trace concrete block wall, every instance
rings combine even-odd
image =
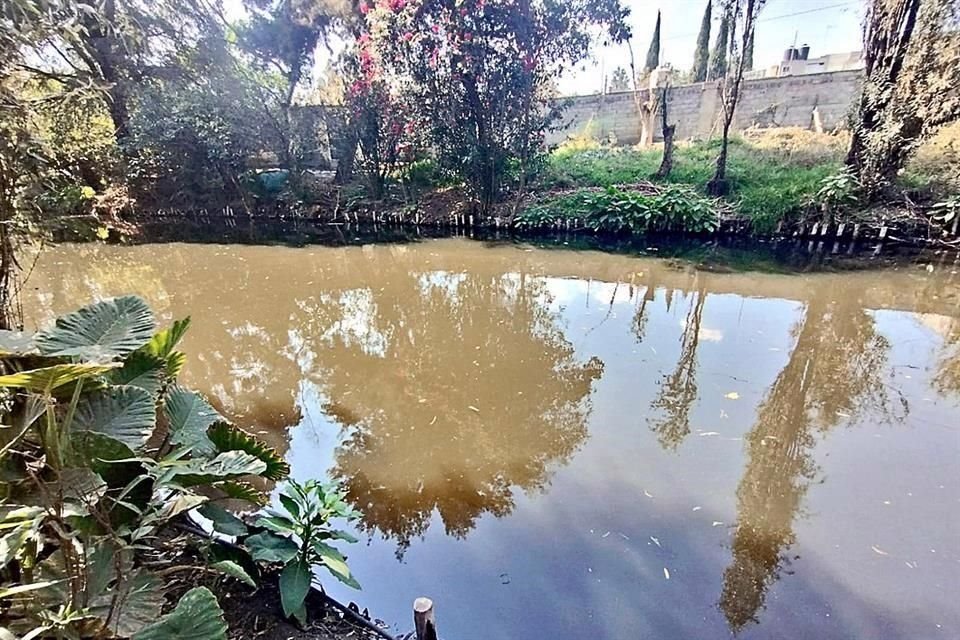
[[[857,95],[862,72],[854,70],[776,78],[765,78],[744,81],[743,92],[734,116],[733,130],[741,130],[752,126],[767,127],[812,127],[814,107],[818,109],[823,127],[828,130],[842,126]],[[613,140],[622,145],[636,144],[640,138],[641,122],[632,91],[600,95],[578,96],[566,99],[568,106],[561,121],[563,127],[547,136],[547,144],[558,144],[573,136],[588,135],[601,140]],[[668,105],[669,121],[677,124],[677,136],[681,139],[709,136],[717,131],[721,107],[717,81],[673,87]],[[649,100],[648,90],[640,91],[641,103]],[[659,139],[659,125],[653,129]]]

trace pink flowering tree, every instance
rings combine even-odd
[[[351,81],[347,88],[346,103],[351,133],[355,139],[357,153],[354,163],[366,180],[371,195],[377,199],[383,198],[389,177],[402,167],[416,159],[417,150],[422,148],[415,124],[416,114],[409,101],[412,94],[404,88],[397,77],[385,72],[379,53],[372,45],[370,34],[364,31],[357,39],[356,49],[348,55],[348,75]]]
[[[544,150],[544,134],[559,121],[561,105],[551,98],[551,87],[559,75],[584,59],[598,36],[610,41],[622,41],[630,35],[624,20],[628,13],[617,0],[364,0],[358,5],[363,30],[359,42],[359,66],[370,65],[370,83],[384,82],[409,110],[403,115],[435,155],[441,169],[460,178],[485,211],[501,193],[508,175],[516,179],[521,189],[525,175]]]

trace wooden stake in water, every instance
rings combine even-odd
[[[413,608],[416,636],[417,640],[437,640],[437,634],[434,607],[432,600],[421,596],[414,601]]]

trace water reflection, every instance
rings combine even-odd
[[[543,280],[525,274],[493,276],[436,273],[427,275],[397,273],[388,288],[361,291],[341,299],[338,323],[326,331],[327,341],[316,353],[315,367],[323,371],[326,394],[337,401],[327,405],[327,412],[344,427],[331,473],[346,485],[349,499],[362,510],[364,527],[396,540],[402,553],[414,537],[423,536],[436,509],[449,535],[463,538],[483,512],[503,516],[511,512],[515,490],[536,491],[547,483],[551,467],[566,462],[586,438],[591,386],[603,371],[600,360],[578,361],[553,312]],[[311,307],[311,315],[329,316]]]
[[[949,320],[944,328],[944,322],[939,323],[943,328],[944,336],[944,344],[938,357],[937,368],[933,381],[934,388],[943,395],[960,395],[960,322],[953,320]]]
[[[816,467],[811,454],[817,437],[843,421],[854,422],[860,414],[868,410],[874,419],[903,419],[909,407],[904,403],[896,414],[883,376],[890,346],[888,340],[876,331],[872,315],[863,309],[856,289],[822,291],[813,297],[793,332],[796,340],[786,366],[782,369],[758,409],[755,424],[746,438],[747,465],[737,490],[737,523],[732,546],[733,560],[724,573],[720,604],[732,631],[737,632],[749,622],[756,621],[768,589],[791,559],[785,554],[794,540],[793,523],[808,487],[815,477]]]
[[[956,582],[958,456],[954,416],[960,393],[960,291],[955,278],[923,270],[807,275],[706,272],[660,260],[446,241],[419,245],[313,249],[217,246],[61,247],[45,255],[31,281],[26,307],[33,325],[96,297],[134,292],[147,296],[165,319],[192,315],[195,321],[182,346],[190,355],[184,382],[205,391],[226,414],[287,452],[296,474],[337,476],[363,514],[368,543],[350,559],[365,586],[361,603],[390,621],[407,620],[410,595],[442,595],[445,629],[459,637],[634,637],[818,637],[934,637],[933,623],[960,629],[960,619],[944,603]],[[476,611],[497,612],[490,629],[476,627]],[[911,429],[888,429],[884,421],[905,419],[909,399]],[[585,619],[601,625],[586,632]]]
[[[699,345],[704,305],[707,295],[703,289],[697,289],[691,294],[688,310],[684,320],[680,337],[680,353],[674,370],[659,381],[659,392],[650,405],[653,414],[648,420],[659,441],[664,448],[675,450],[690,433],[689,414],[698,397],[697,376],[697,349]]]

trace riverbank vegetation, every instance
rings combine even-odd
[[[909,170],[911,159],[946,165],[956,152],[923,155],[938,131],[960,115],[949,88],[958,85],[955,41],[958,16],[955,4],[944,0],[872,0],[865,33],[869,57],[864,93],[852,112],[850,135],[730,131],[742,74],[752,63],[752,30],[763,1],[735,0],[717,5],[722,27],[706,64],[707,32],[698,39],[696,74],[716,83],[725,106],[721,137],[698,142],[676,141],[672,162],[658,146],[613,150],[588,139],[569,141],[556,151],[545,147],[546,134],[563,122],[564,101],[555,99],[555,78],[585,59],[597,41],[631,43],[626,10],[617,1],[520,5],[470,0],[453,12],[444,2],[369,1],[334,6],[302,0],[246,1],[244,18],[227,18],[218,2],[112,0],[102,8],[85,0],[12,0],[4,9],[0,32],[4,137],[12,142],[1,153],[3,232],[20,233],[79,216],[90,222],[87,236],[131,233],[134,214],[166,210],[309,216],[333,221],[399,211],[398,219],[420,221],[459,215],[476,223],[523,221],[525,208],[541,211],[552,190],[665,183],[687,185],[692,193],[720,195],[714,215],[738,218],[736,229],[764,232],[796,220],[833,222],[850,213],[884,224],[892,207],[934,224],[951,224],[941,214],[957,191],[915,190],[930,180],[930,172]],[[663,108],[671,86],[656,84],[648,102],[638,102],[638,121],[648,144],[653,121],[667,135],[673,125]],[[659,57],[658,38],[652,40],[645,64],[626,79],[634,88],[647,85]],[[319,80],[309,81],[316,48],[342,42]],[[12,251],[3,251],[4,274],[15,264]],[[895,44],[882,35],[897,32]]]
[[[736,214],[746,220],[752,229],[761,233],[773,231],[778,225],[802,222],[819,222],[827,212],[868,223],[875,212],[857,198],[855,175],[844,171],[844,156],[850,144],[850,135],[844,132],[819,134],[799,128],[750,129],[730,138],[727,174],[729,188],[726,198],[713,204],[718,217]],[[693,197],[705,195],[705,186],[712,175],[720,141],[716,139],[681,143],[676,146],[674,168],[664,179],[654,175],[661,161],[662,151],[659,147],[629,148],[606,145],[587,134],[565,143],[549,155],[537,183],[542,192],[646,183],[686,185]],[[944,129],[922,146],[893,182],[888,192],[888,202],[899,202],[901,208],[921,202],[931,208],[948,202],[954,194],[960,193],[960,127],[959,123]]]
[[[311,481],[303,485],[290,481],[280,499],[284,509],[245,522],[224,507],[258,512],[266,501],[264,482],[284,481],[290,469],[277,453],[221,416],[201,395],[177,385],[176,378],[187,357],[175,348],[190,324],[187,318],[157,332],[152,312],[142,299],[129,296],[101,301],[59,318],[54,326],[33,335],[0,330],[0,463],[3,475],[0,515],[0,637],[107,638],[214,640],[227,637],[227,625],[216,595],[229,581],[253,589],[264,583],[279,592],[283,614],[308,625],[307,599],[315,568],[324,567],[336,578],[359,588],[334,541],[354,539],[330,526],[332,520],[354,516],[338,489]],[[174,589],[182,571],[204,576],[200,587]],[[214,535],[197,527],[196,513]]]

